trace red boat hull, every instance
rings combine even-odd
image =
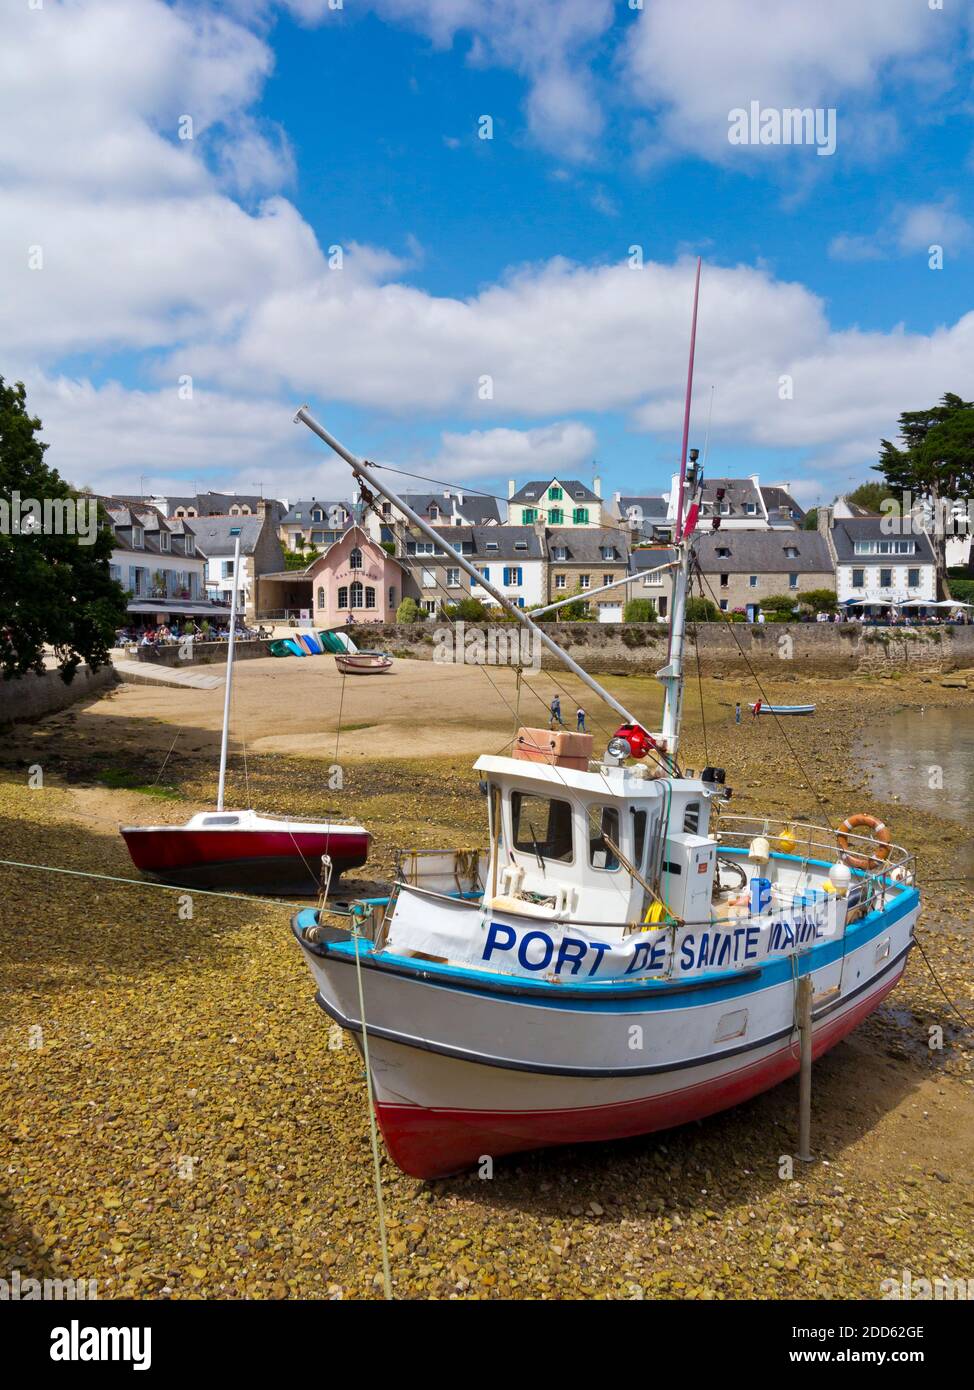
[[[375,1110],[388,1152],[398,1167],[411,1176],[428,1180],[452,1175],[476,1166],[486,1154],[495,1159],[513,1153],[560,1145],[626,1138],[670,1128],[703,1118],[748,1100],[797,1073],[799,1064],[796,1047],[786,1044],[771,1055],[702,1083],[684,1085],[639,1101],[561,1110],[513,1111],[430,1109],[415,1105],[378,1103]],[[830,1024],[815,1032],[812,1056],[817,1057],[836,1044],[874,1010],[900,979],[901,971]]]
[[[272,894],[314,895],[318,892],[322,854],[332,858],[334,875],[364,865],[368,856],[370,836],[361,830],[344,832],[338,827],[327,833],[258,829],[196,829],[159,827],[144,829],[129,827],[121,831],[135,866],[146,876],[179,886],[225,888]]]

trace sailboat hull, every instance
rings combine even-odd
[[[402,960],[381,968],[363,941],[361,973],[376,1112],[391,1158],[408,1174],[429,1179],[461,1171],[486,1159],[535,1148],[621,1138],[671,1128],[739,1104],[791,1077],[799,1068],[794,979],[790,961],[686,986],[628,986],[614,999],[611,987],[575,992],[562,984],[539,998],[536,992],[494,992],[481,972],[442,972]],[[813,1019],[813,1056],[820,1056],[866,1018],[895,986],[905,968],[918,908],[918,897],[912,889],[895,904],[850,927],[845,941],[818,945],[802,957],[801,973],[811,973],[816,1004]],[[318,1004],[361,1041],[356,960],[344,945],[309,946],[300,935],[301,913],[292,924],[318,985]]]
[[[149,878],[178,886],[234,890],[271,894],[315,895],[319,887],[322,854],[331,856],[334,875],[366,863],[371,838],[363,828],[334,826],[319,832],[261,828],[211,829],[184,826],[180,827],[123,827],[121,832],[136,867]]]

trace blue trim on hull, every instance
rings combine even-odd
[[[799,976],[821,969],[867,943],[919,906],[920,896],[915,888],[898,886],[897,900],[882,910],[874,911],[847,929],[841,938],[810,947],[800,954],[776,958],[754,969],[692,976],[683,981],[664,980],[630,981],[611,980],[587,983],[554,983],[427,961],[418,963],[414,958],[375,952],[371,941],[359,940],[361,966],[415,979],[461,993],[501,995],[510,1002],[529,1006],[611,1013],[626,1013],[701,1006],[743,997],[794,978],[796,971]],[[332,943],[315,951],[301,939],[301,928],[312,925],[317,918],[313,909],[297,913],[293,920],[295,934],[306,951],[354,965],[355,947],[352,941]]]

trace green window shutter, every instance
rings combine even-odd
[[[551,526],[557,526],[562,524],[563,520],[563,510],[560,508],[552,508],[549,512],[549,522]]]
[[[573,523],[577,525],[583,524],[587,524],[589,519],[589,513],[587,508],[576,508],[573,512]]]

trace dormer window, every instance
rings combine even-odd
[[[568,554],[566,546],[555,546],[552,552],[554,560],[564,561],[567,560]]]
[[[548,493],[549,500],[554,501],[561,501],[563,497],[563,492],[560,486],[555,485],[550,487]]]
[[[497,542],[487,541],[485,544],[485,550],[489,552],[498,552],[499,547]]]
[[[611,561],[614,557],[614,551],[612,546],[605,546],[600,549],[601,558],[606,561]]]
[[[514,547],[515,551],[528,551],[528,546],[526,541],[516,541]]]
[[[169,553],[171,550],[171,537],[169,532],[165,531],[160,531],[159,535],[160,545],[160,550],[165,553]]]
[[[716,554],[718,557],[725,558],[729,557],[731,553],[729,547],[716,547]]]
[[[439,507],[435,504],[431,504],[429,508],[428,514],[431,520],[435,521],[439,519],[440,513]]]
[[[321,509],[320,508],[313,510],[312,516],[312,520],[316,522],[322,522],[324,519],[324,515]]]
[[[138,525],[133,525],[132,532],[132,540],[133,548],[140,549],[144,549],[144,531],[142,527]]]
[[[784,551],[785,556],[790,559],[798,558],[799,552],[797,548],[792,546],[787,546]]]
[[[191,556],[195,555],[195,537],[189,533],[185,533],[184,538],[184,548],[186,556]]]

